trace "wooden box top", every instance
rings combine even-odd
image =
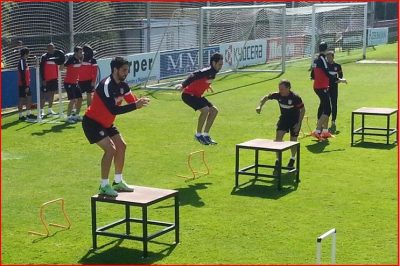
[[[92,199],[99,201],[116,203],[120,204],[137,205],[141,206],[142,205],[149,205],[163,200],[167,198],[175,196],[179,191],[173,190],[156,188],[139,186],[130,186],[135,190],[132,192],[118,192],[118,196],[116,198],[100,195],[96,195],[92,196]]]
[[[366,107],[362,107],[358,109],[353,111],[353,113],[362,114],[368,114],[385,115],[389,115],[397,112],[397,109],[391,108],[384,108]]]
[[[258,149],[262,149],[276,151],[280,151],[285,150],[291,147],[299,144],[299,142],[289,141],[277,141],[266,139],[254,139],[236,145],[236,146],[250,148]]]

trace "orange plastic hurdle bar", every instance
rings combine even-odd
[[[71,223],[66,213],[64,206],[64,200],[63,198],[59,198],[43,203],[40,208],[40,212],[39,216],[42,223],[45,229],[46,233],[42,233],[33,231],[28,231],[29,234],[32,234],[42,236],[46,236],[46,237],[50,235],[50,232],[48,226],[51,226],[68,229],[71,227]],[[53,223],[48,223],[48,225],[47,224],[45,220],[44,213],[45,207],[50,204],[54,203],[56,202],[60,202],[61,204],[61,208],[65,219],[68,224],[69,225],[64,225]]]
[[[198,178],[202,176],[208,175],[210,172],[209,168],[205,160],[205,154],[204,150],[200,150],[198,151],[192,152],[188,155],[188,159],[187,164],[188,162],[188,166],[192,174],[192,176],[178,175],[178,177],[186,178],[186,181],[189,181]],[[201,158],[206,170],[207,171],[195,171],[192,165],[192,156],[196,154],[201,154]]]

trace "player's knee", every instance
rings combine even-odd
[[[204,107],[199,110],[201,113],[202,114],[208,114],[210,109],[208,106],[206,106]]]
[[[116,148],[115,146],[110,144],[110,145],[107,146],[104,150],[106,156],[114,156],[116,153]]]
[[[126,143],[121,141],[116,147],[117,152],[125,152],[127,147]]]
[[[215,106],[213,106],[209,108],[209,113],[215,115],[217,115],[219,111]]]

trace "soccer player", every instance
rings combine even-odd
[[[30,50],[26,47],[20,48],[20,54],[21,58],[18,63],[17,70],[18,68],[18,77],[19,99],[18,108],[19,116],[19,120],[24,120],[27,118],[36,119],[35,115],[31,114],[32,100],[30,85],[31,82],[29,66],[27,64],[27,59],[29,56]],[[23,113],[23,106],[25,103],[27,114],[26,118]]]
[[[323,42],[319,43],[319,50],[320,54],[318,56],[314,61],[311,72],[311,77],[314,81],[314,86],[313,84],[314,91],[320,99],[319,110],[317,114],[318,116],[317,129],[310,134],[320,140],[326,139],[332,137],[332,136],[328,130],[329,117],[331,113],[331,108],[329,94],[329,83],[332,78],[336,83],[337,78],[329,73],[328,65],[325,57],[328,49],[327,43]]]
[[[343,78],[343,73],[341,65],[335,62],[334,59],[334,52],[332,51],[328,51],[326,57],[330,74],[336,77],[337,81],[336,82],[334,78],[330,78],[329,89],[330,100],[332,112],[332,116],[331,123],[330,132],[334,134],[336,131],[337,105],[338,97],[338,85],[339,83],[343,83],[347,84],[347,80]]]
[[[210,102],[206,98],[202,96],[207,89],[211,89],[211,84],[216,75],[223,66],[223,55],[216,53],[210,57],[210,66],[194,72],[179,86],[183,89],[181,97],[184,103],[185,103],[196,111],[199,110],[200,114],[198,119],[197,130],[195,135],[195,139],[204,145],[213,145],[218,143],[210,137],[209,132],[218,113],[218,109]]]
[[[80,88],[79,89],[78,84],[79,68],[81,67],[82,53],[82,47],[76,46],[74,49],[74,54],[70,56],[67,60],[64,65],[66,69],[66,74],[64,80],[64,87],[67,93],[68,98],[69,102],[67,109],[67,118],[66,122],[70,123],[74,123],[77,121],[82,121],[82,117],[79,116],[80,110],[82,103],[82,94]],[[76,113],[73,115],[71,114],[74,107]]]
[[[101,162],[101,182],[98,194],[114,197],[118,195],[117,191],[124,192],[132,192],[133,190],[123,179],[122,173],[124,164],[126,144],[120,133],[113,123],[117,115],[133,111],[149,105],[149,98],[144,97],[137,99],[132,93],[127,83],[124,82],[128,74],[129,68],[129,62],[125,59],[121,57],[116,57],[110,63],[112,74],[100,82],[95,90],[91,104],[88,108],[83,118],[82,125],[85,135],[91,144],[96,143],[104,152]],[[112,161],[114,161],[115,171],[115,178],[111,187],[108,179]],[[127,104],[121,105],[124,99]]]
[[[54,99],[54,95],[58,88],[58,70],[59,72],[58,66],[55,61],[56,60],[55,55],[55,47],[53,43],[49,43],[47,46],[47,53],[43,54],[41,58],[40,67],[40,74],[42,82],[42,87],[41,85],[42,93],[40,111],[40,115],[44,117],[44,108],[45,101],[46,97],[48,101],[48,115],[53,115],[58,114],[52,110],[52,107]]]
[[[302,122],[305,112],[305,108],[302,100],[300,96],[299,96],[291,90],[291,84],[289,80],[284,79],[279,82],[279,91],[274,93],[269,94],[263,97],[255,111],[260,114],[262,110],[263,105],[269,100],[277,100],[279,104],[281,114],[277,123],[276,134],[275,141],[282,141],[285,134],[290,132],[290,141],[297,141],[298,136],[300,131]],[[291,150],[291,157],[287,166],[288,167],[293,168],[294,166],[296,153],[296,149],[294,146]],[[278,161],[274,164],[277,165]]]
[[[86,93],[87,99],[86,97],[88,107],[90,106],[97,78],[97,62],[94,57],[94,53],[92,48],[88,45],[83,45],[83,61],[79,70],[79,81],[78,83],[82,93]]]

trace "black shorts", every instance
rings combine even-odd
[[[331,112],[331,105],[330,101],[329,88],[323,88],[319,89],[314,89],[315,93],[316,93],[320,100],[319,111],[318,113],[324,114],[328,116],[330,116]],[[320,115],[318,115],[318,120],[320,117]]]
[[[41,88],[43,92],[51,92],[55,91],[54,92],[58,90],[58,81],[59,80],[56,79],[52,80],[46,81],[46,86],[45,86]]]
[[[279,120],[277,124],[277,131],[281,131],[290,132],[290,136],[293,137],[298,137],[299,133],[300,132],[295,130],[295,126],[298,122],[299,121],[299,117],[294,117],[280,116]]]
[[[92,87],[92,83],[89,79],[88,81],[80,81],[78,82],[79,88],[80,88],[82,93],[90,93],[94,92],[94,87]]]
[[[77,84],[64,83],[64,87],[66,92],[67,92],[68,100],[79,99],[77,98],[82,98],[82,95],[81,90],[78,86]]]
[[[92,119],[84,115],[83,118],[82,123],[82,127],[86,137],[90,143],[91,144],[96,143],[107,137],[112,137],[119,134],[119,132],[117,128],[113,125],[109,128],[105,128],[100,124]]]
[[[27,96],[31,96],[31,90],[28,86],[28,91],[27,93],[25,90],[27,87],[25,86],[19,86],[19,98],[26,98]]]
[[[187,105],[191,107],[196,111],[205,107],[208,106],[208,107],[212,107],[213,105],[212,103],[208,101],[205,97],[198,97],[190,94],[184,93],[182,93],[181,97],[182,99]]]

